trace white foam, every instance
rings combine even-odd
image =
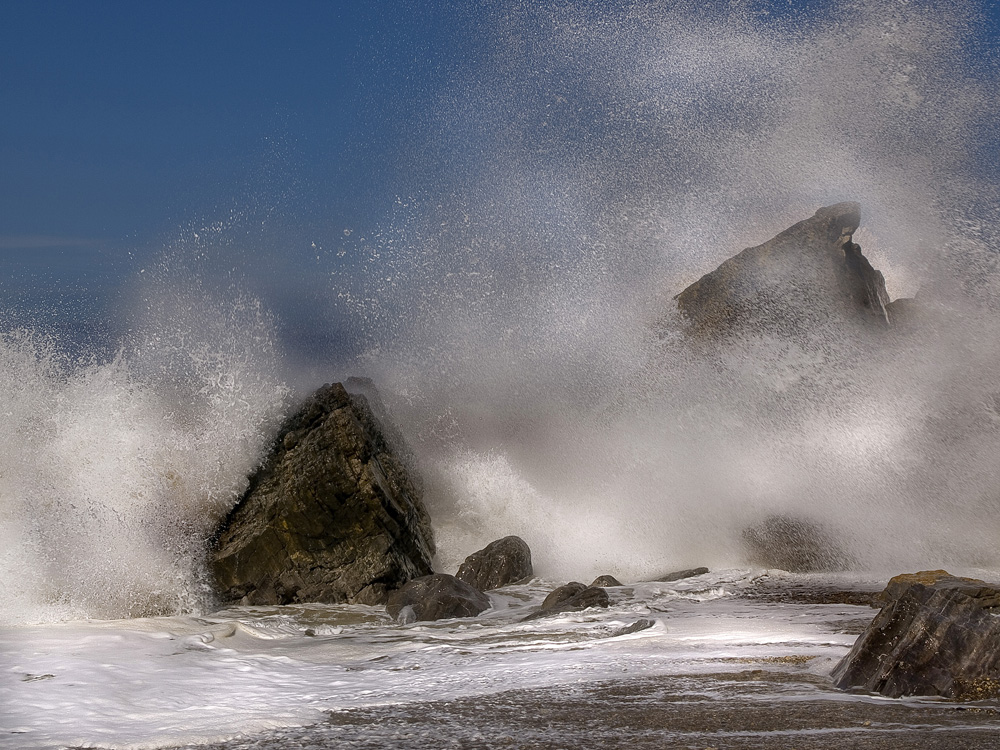
[[[724,595],[706,599],[698,591],[704,587],[737,591],[749,578],[743,571],[732,571],[674,584],[642,584],[610,590],[614,604],[610,610],[589,610],[520,623],[555,584],[541,580],[495,595],[504,605],[477,618],[400,626],[390,623],[382,608],[327,605],[232,609],[207,618],[176,617],[104,622],[97,621],[0,629],[0,701],[6,708],[0,723],[0,746],[29,750],[54,746],[98,744],[103,747],[134,748],[218,739],[278,726],[317,723],[329,709],[456,697],[626,676],[738,671],[766,664],[771,657],[805,656],[828,667],[848,650],[854,638],[834,631],[832,622],[845,617],[870,615],[868,608],[761,604]],[[634,622],[639,615],[655,621],[653,628],[614,638],[614,630]]]

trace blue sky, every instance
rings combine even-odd
[[[497,44],[493,20],[531,14],[524,3],[295,2],[279,4],[256,2],[13,2],[3,2],[0,31],[0,285],[5,308],[42,324],[113,317],[114,293],[144,265],[193,228],[237,215],[266,228],[245,243],[244,262],[266,262],[265,281],[279,287],[288,320],[296,319],[296,285],[309,290],[315,273],[296,274],[317,242],[329,250],[348,230],[373,234],[398,219],[400,201],[427,192],[448,196],[481,173],[466,163],[476,160],[481,138],[519,127],[519,113],[499,107],[482,115],[492,122],[455,127],[442,123],[441,103],[452,101],[452,88],[474,104],[476,78],[490,79],[488,48]],[[797,25],[825,23],[842,12],[842,5],[774,1],[743,4],[766,23]],[[965,48],[984,81],[995,75],[998,21],[997,3],[982,3],[976,43]],[[607,132],[566,127],[556,142],[527,131],[519,137],[534,140],[537,154],[573,154],[578,142],[599,147]],[[514,71],[526,80],[551,74],[545,54],[527,50],[526,63]],[[634,12],[634,3],[594,12],[593,24],[610,14]],[[981,160],[987,170],[993,150],[988,149]]]
[[[76,2],[7,2],[0,27],[0,96],[5,114],[0,119],[0,260],[7,303],[43,319],[110,315],[92,306],[188,227],[224,218],[230,210],[267,213],[277,224],[313,228],[312,238],[347,227],[375,225],[414,181],[405,164],[422,111],[455,66],[470,62],[453,28],[459,14],[448,8],[397,3],[300,2],[278,5],[256,2],[168,3]]]
[[[302,2],[280,7],[267,3],[41,3],[6,3],[0,39],[0,92],[7,114],[3,117],[0,235],[8,248],[21,236],[26,246],[58,245],[72,241],[113,242],[175,227],[180,221],[241,190],[280,159],[283,170],[308,170],[304,177],[322,182],[335,211],[355,212],[369,190],[393,182],[393,145],[425,93],[432,92],[453,60],[443,11],[400,12],[389,4]]]

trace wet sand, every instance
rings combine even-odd
[[[431,748],[586,748],[643,750],[657,748],[821,750],[849,748],[881,749],[916,748],[942,749],[1000,748],[1000,708],[996,705],[956,704],[928,701],[903,701],[848,695],[835,691],[826,679],[807,672],[804,665],[791,663],[759,665],[717,674],[646,678],[570,685],[544,690],[519,690],[450,701],[425,702],[333,712],[327,722],[312,727],[280,730],[249,739],[188,747],[203,750],[309,750],[321,748],[424,750]]]

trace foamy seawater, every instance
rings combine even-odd
[[[521,622],[557,583],[540,579],[491,593],[493,608],[476,618],[399,625],[391,622],[382,607],[319,604],[227,609],[202,617],[166,617],[3,628],[0,632],[0,702],[5,708],[0,724],[0,746],[25,749],[67,746],[143,748],[226,739],[269,729],[318,723],[332,710],[461,698],[520,688],[545,688],[566,684],[669,674],[704,674],[757,665],[772,670],[794,669],[825,676],[854,643],[856,634],[844,624],[872,618],[873,611],[865,606],[784,604],[741,598],[740,593],[760,579],[765,571],[729,570],[671,583],[644,583],[608,588],[613,606]],[[633,634],[613,635],[642,617],[655,625]]]

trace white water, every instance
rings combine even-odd
[[[310,605],[267,608],[236,608],[200,617],[168,617],[0,629],[0,746],[28,750],[65,746],[140,748],[230,738],[274,727],[304,725],[322,721],[327,711],[343,708],[458,697],[584,681],[653,675],[792,668],[825,675],[853,643],[854,636],[836,632],[843,619],[871,616],[868,607],[761,604],[733,597],[763,571],[727,571],[669,584],[647,583],[609,589],[614,604],[608,611],[594,610],[521,623],[555,584],[539,580],[492,594],[493,608],[477,618],[400,626],[390,623],[382,608],[341,605]],[[641,618],[655,620],[653,628],[613,638],[612,632]],[[803,664],[782,668],[775,657],[801,657]]]
[[[148,297],[134,328],[110,361],[71,361],[41,334],[17,330],[0,335],[0,413],[5,423],[0,439],[0,586],[5,592],[0,623],[34,622],[84,617],[122,617],[196,611],[211,597],[201,567],[205,540],[245,486],[285,408],[286,389],[277,378],[269,323],[256,302],[236,297],[219,304],[208,297],[195,280],[187,279],[188,288]]]

